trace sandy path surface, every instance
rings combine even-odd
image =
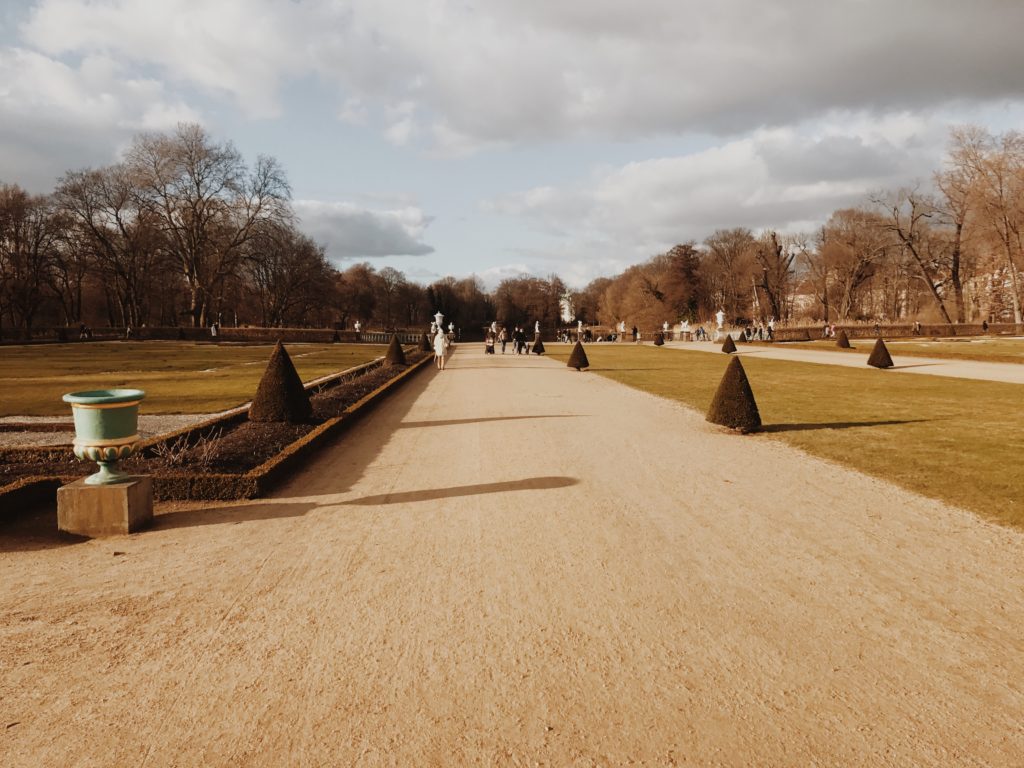
[[[907,355],[899,356],[899,342],[891,342],[886,344],[895,365],[891,370],[907,373],[993,381],[1009,383],[1024,384],[1024,365],[1019,364],[920,357]],[[858,339],[856,344],[863,349],[856,352],[849,352],[802,349],[781,343],[772,347],[738,345],[738,355],[823,364],[840,365],[864,368],[873,343]],[[721,353],[721,343],[697,342],[674,342],[666,342],[665,347],[707,352]]]
[[[357,765],[1020,766],[1024,760],[1024,535],[796,452],[779,442],[718,432],[690,410],[545,359],[483,355],[472,345],[457,351],[445,373],[425,372],[272,499],[162,514],[153,530],[130,537],[63,544],[15,528],[0,541],[0,766],[314,766]]]

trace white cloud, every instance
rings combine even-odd
[[[166,91],[161,82],[126,72],[117,62],[103,55],[90,55],[74,66],[22,48],[0,48],[0,166],[9,181],[15,181],[35,191],[47,191],[64,171],[90,164],[106,164],[116,160],[116,149],[140,130],[169,128],[181,121],[195,121],[199,117],[187,104]]]
[[[535,248],[528,256],[538,274],[546,273],[541,261],[558,262],[558,271],[577,286],[600,274],[608,274],[687,240],[701,241],[718,228],[742,227],[799,232],[820,225],[836,208],[861,204],[870,192],[926,179],[938,165],[946,138],[944,125],[918,120],[912,132],[904,119],[888,135],[876,125],[863,124],[855,114],[846,119],[794,128],[757,131],[749,136],[686,155],[655,158],[604,169],[572,185],[538,187],[483,203],[486,212],[521,218],[539,231],[559,238],[549,249]],[[855,130],[838,134],[835,125],[853,126]]]
[[[435,249],[422,240],[431,219],[420,209],[412,206],[389,210],[372,210],[347,203],[306,200],[295,200],[294,207],[300,219],[301,229],[312,238],[326,246],[328,256],[336,260],[358,259],[391,256],[420,256],[432,253]]]
[[[785,4],[735,0],[708,3],[703,0],[590,0],[586,3],[553,3],[546,0],[494,0],[484,3],[409,3],[404,0],[295,1],[255,0],[160,0],[41,0],[24,28],[25,39],[50,56],[107,54],[161,71],[165,79],[231,95],[252,116],[278,115],[280,91],[290,78],[315,74],[339,90],[338,114],[349,121],[375,114],[382,133],[397,143],[429,142],[439,151],[457,154],[482,146],[576,137],[629,138],[696,131],[738,134],[763,126],[792,124],[836,110],[876,114],[933,108],[959,100],[965,103],[1024,98],[1024,52],[1017,30],[1024,27],[1024,4],[993,0],[956,4],[909,0],[894,5],[887,0],[791,0]]]

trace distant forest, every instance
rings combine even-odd
[[[490,323],[558,325],[579,320],[589,325],[633,324],[646,328],[687,319],[701,323],[721,308],[732,321],[934,321],[939,322],[1022,321],[1020,271],[1024,262],[1024,137],[1016,131],[996,136],[974,126],[953,129],[945,162],[928,185],[874,194],[859,207],[836,210],[820,230],[804,234],[754,233],[743,227],[718,230],[702,243],[682,243],[614,276],[596,278],[582,290],[570,291],[557,275],[510,277],[488,292],[478,277],[446,277],[425,286],[409,280],[400,270],[359,263],[340,269],[330,262],[323,246],[305,235],[291,207],[287,177],[275,159],[261,156],[250,165],[229,142],[217,142],[198,125],[182,124],[174,132],[139,134],[121,161],[108,167],[67,172],[50,195],[34,196],[15,184],[0,184],[0,333],[29,335],[33,329],[80,325],[117,327],[239,325],[349,328],[358,319],[365,328],[423,327],[437,310],[461,327],[481,327]]]

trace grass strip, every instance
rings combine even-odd
[[[209,413],[233,407],[252,399],[274,345],[221,345],[206,343],[150,341],[0,347],[0,416],[39,416],[70,415],[70,408],[60,400],[65,392],[118,387],[141,388],[147,393],[141,412],[148,414]],[[292,344],[287,347],[302,380],[307,381],[383,356],[386,345],[353,344]]]
[[[1024,364],[1024,339],[1018,338],[1005,339],[999,338],[976,338],[957,340],[942,339],[933,341],[887,339],[886,343],[892,355],[900,356],[929,357],[943,359]],[[783,348],[790,348],[861,353],[866,356],[870,351],[874,343],[874,338],[851,339],[854,350],[844,350],[837,347],[834,339],[805,342],[787,342],[777,345]]]
[[[895,483],[914,491],[973,511],[988,519],[1021,528],[1024,524],[1024,411],[1020,408],[1024,391],[1019,385],[931,376],[902,375],[898,372],[742,357],[765,427],[764,435],[737,439],[778,439],[812,454]],[[591,371],[629,386],[687,404],[705,414],[730,356],[642,346],[588,344]],[[569,347],[549,346],[550,356],[563,361],[568,359]],[[699,467],[700,457],[693,456],[694,467]]]

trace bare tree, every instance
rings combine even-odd
[[[785,242],[781,240],[775,231],[767,231],[758,240],[754,246],[753,253],[756,265],[760,270],[760,275],[755,274],[754,279],[762,299],[760,314],[764,317],[772,316],[776,319],[785,319],[789,314],[788,298],[792,288],[793,265],[799,252],[799,248],[787,248]]]
[[[161,271],[159,263],[166,254],[155,217],[147,208],[139,206],[140,197],[127,166],[115,165],[102,169],[70,172],[61,179],[54,195],[57,202],[83,236],[76,239],[76,245],[90,250],[107,286],[115,298],[122,326],[137,327],[148,320],[148,303],[154,286],[152,281]]]
[[[225,280],[236,273],[243,258],[243,248],[261,222],[284,223],[291,217],[288,202],[290,191],[282,169],[273,158],[260,156],[251,172],[245,165],[241,156],[230,142],[215,144],[200,125],[181,123],[172,134],[145,134],[137,137],[129,153],[129,163],[140,192],[140,205],[153,216],[165,238],[167,251],[176,259],[189,291],[189,310],[193,325],[205,325],[217,292]]]
[[[742,228],[716,230],[704,243],[706,249],[702,272],[712,302],[722,307],[730,318],[745,316],[750,305],[748,298],[752,289],[751,271],[755,240],[750,230]]]
[[[971,185],[978,211],[981,226],[992,234],[998,242],[1004,258],[1004,267],[1008,276],[1015,323],[1022,324],[1022,306],[1020,278],[1021,261],[1024,256],[1022,233],[1024,226],[1024,134],[1012,131],[997,137],[979,128],[969,126],[956,129],[952,132],[951,164]]]
[[[245,247],[245,271],[259,304],[261,324],[266,327],[280,327],[288,323],[300,324],[304,318],[315,313],[325,301],[327,292],[332,285],[332,269],[326,259],[323,247],[290,227],[270,224],[260,226]]]
[[[917,276],[927,290],[944,322],[952,323],[942,295],[942,289],[946,276],[944,272],[944,256],[948,256],[948,252],[943,253],[945,243],[930,230],[928,221],[937,215],[936,203],[929,197],[920,193],[915,189],[902,189],[889,197],[875,196],[872,201],[887,212],[885,228],[897,241],[916,268]]]
[[[29,336],[51,282],[54,259],[59,248],[63,225],[48,196],[31,196],[18,185],[1,185],[0,190],[0,309],[8,315],[13,325]]]
[[[833,297],[838,319],[848,320],[858,304],[861,290],[870,282],[878,265],[892,248],[892,243],[884,228],[884,222],[878,214],[861,209],[843,209],[833,213],[820,232],[816,257],[811,258],[814,274],[822,279],[823,294],[822,299],[827,311],[830,292]]]

